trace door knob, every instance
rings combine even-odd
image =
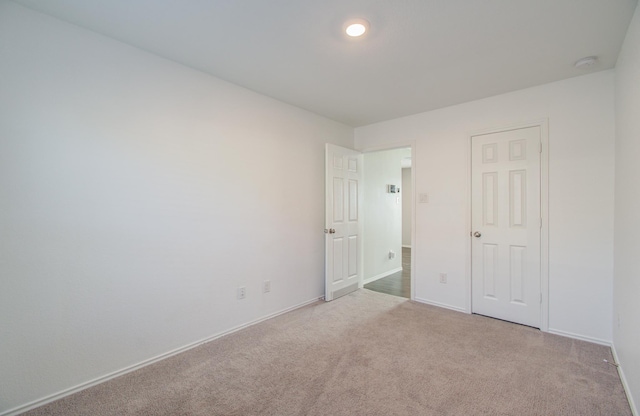
[[[479,238],[481,237],[481,233],[477,231],[473,233],[473,235],[474,237]]]
[[[335,229],[331,228],[329,229],[324,229],[324,233],[327,234],[327,233],[330,234],[335,234]]]

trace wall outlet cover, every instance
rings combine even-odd
[[[239,299],[240,300],[245,298],[246,296],[246,287],[238,287],[237,292],[237,299]]]

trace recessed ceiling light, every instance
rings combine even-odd
[[[368,30],[369,26],[369,22],[364,19],[353,19],[348,21],[345,26],[346,26],[345,31],[348,36],[353,37],[359,37],[363,35]]]
[[[576,68],[585,69],[589,67],[594,65],[597,61],[597,56],[589,56],[576,61],[574,65]]]

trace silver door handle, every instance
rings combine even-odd
[[[481,233],[477,231],[473,233],[473,235],[474,237],[479,238],[481,237]]]

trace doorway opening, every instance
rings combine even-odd
[[[364,243],[363,262],[363,286],[367,289],[399,297],[411,298],[412,230],[412,180],[411,147],[364,153],[363,228]]]

